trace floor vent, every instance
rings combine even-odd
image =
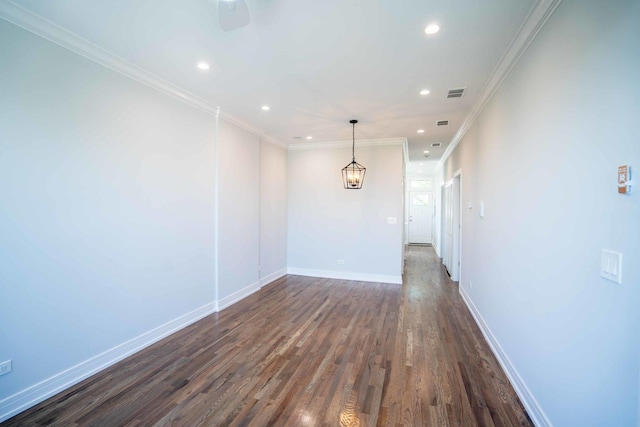
[[[458,88],[454,89],[449,89],[447,96],[447,98],[460,98],[462,97],[464,93],[466,88]]]
[[[436,124],[438,126],[448,126],[449,124],[449,120],[439,120],[441,121],[437,121]]]

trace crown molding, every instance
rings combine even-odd
[[[479,96],[451,141],[438,163],[437,168],[442,167],[463,137],[470,128],[506,78],[562,0],[537,0],[519,30],[516,34],[487,82],[481,91]]]
[[[117,56],[89,41],[40,16],[9,0],[0,0],[0,18],[56,44],[125,76],[209,114],[214,115],[218,114],[218,107],[210,104],[194,95],[140,68],[124,59]]]
[[[287,149],[290,146],[266,134],[264,130],[258,128],[222,110],[219,117],[227,122],[243,129],[257,136],[262,140],[270,143],[281,148]]]
[[[289,145],[278,140],[265,133],[265,134],[260,135],[261,140],[262,140],[278,147],[288,150],[289,146]]]
[[[216,117],[220,117],[228,122],[240,127],[268,142],[285,149],[289,146],[266,134],[264,130],[255,127],[222,110],[219,106],[214,105],[151,73],[83,38],[17,4],[10,0],[0,0],[0,18],[9,22],[34,34],[131,79],[147,86],[159,92],[181,101],[192,107]]]
[[[353,143],[353,140],[344,141],[322,142],[306,143],[292,144],[287,147],[289,151],[313,150],[316,149],[331,149],[336,148],[351,147]],[[354,143],[358,147],[373,146],[381,146],[402,145],[406,147],[407,142],[407,138],[387,138],[381,139],[360,140]]]

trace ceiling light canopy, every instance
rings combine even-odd
[[[197,67],[201,70],[208,70],[210,69],[210,65],[208,63],[204,62],[199,62],[197,65]]]
[[[251,19],[249,10],[245,0],[218,0],[218,18],[220,26],[224,32],[232,31],[245,26],[249,24]]]
[[[437,24],[433,23],[434,24],[429,24],[425,29],[425,34],[429,35],[433,35],[439,32],[440,28],[441,27]]]
[[[271,108],[267,105],[264,105],[260,108],[264,111],[269,111],[270,109]]]
[[[356,120],[349,120],[353,127],[352,136],[353,134],[352,151],[352,162],[350,163],[342,169],[342,173],[343,185],[345,189],[361,189],[363,183],[366,171],[365,167],[356,162],[355,157],[355,124],[359,122]]]

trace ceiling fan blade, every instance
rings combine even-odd
[[[218,0],[218,17],[221,28],[226,32],[234,30],[245,26],[250,23],[250,15],[248,7],[245,0]]]

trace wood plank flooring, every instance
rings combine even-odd
[[[457,285],[449,280],[431,248],[409,246],[403,286],[395,285],[287,276],[222,312],[208,317],[5,422],[2,426],[374,426],[531,426],[531,422],[457,292]]]

